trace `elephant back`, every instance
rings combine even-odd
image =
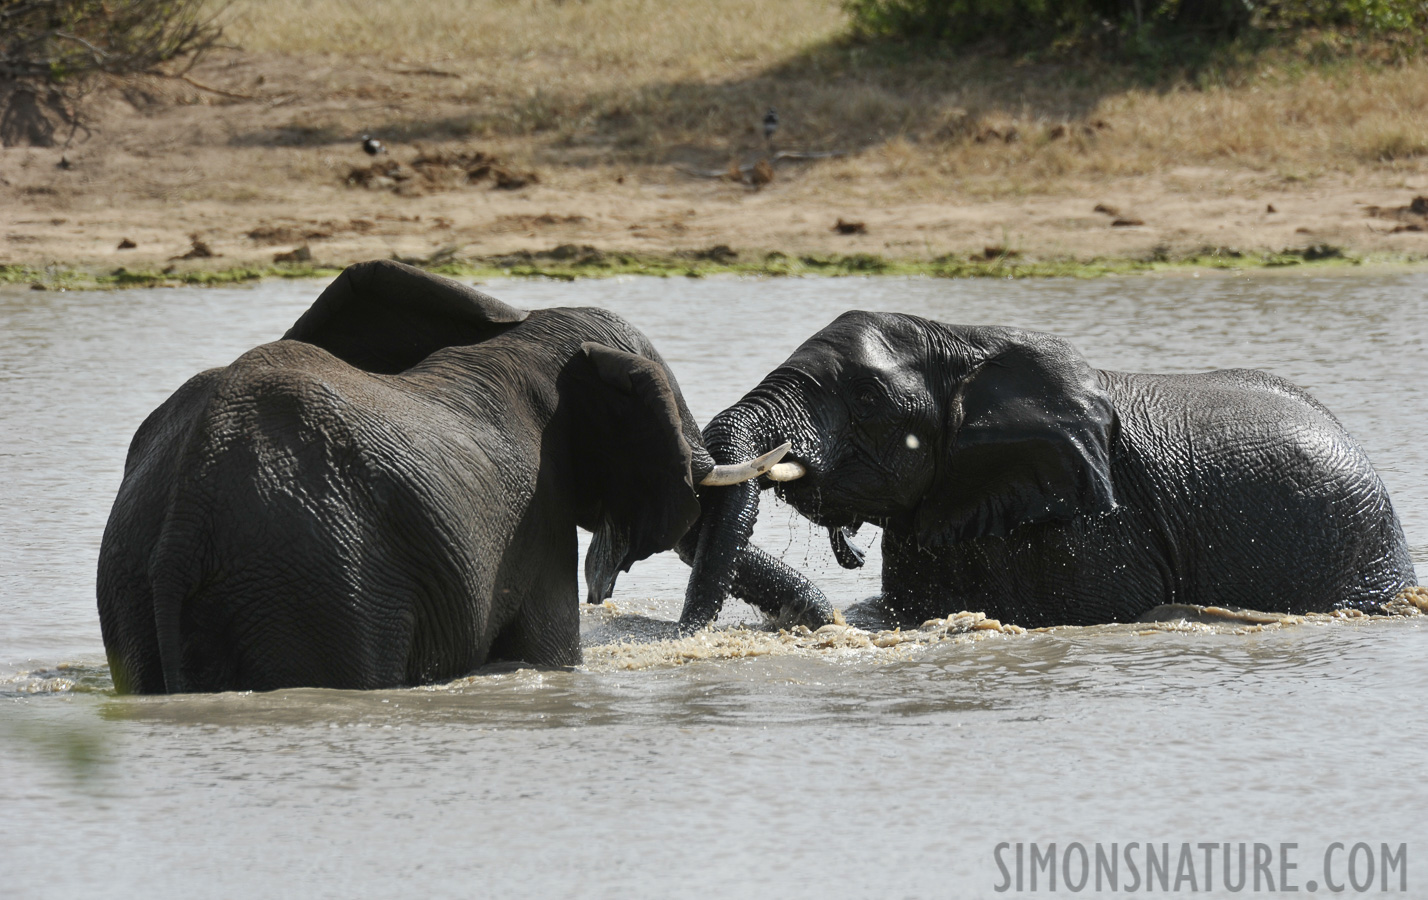
[[[303,316],[282,337],[319,346],[353,366],[372,372],[391,374],[404,371],[439,349],[482,342],[527,319],[528,313],[463,284],[389,259],[351,265],[325,290]]]
[[[1267,372],[1248,368],[1179,375],[1102,373],[1121,415],[1122,437],[1117,463],[1117,481],[1140,484],[1146,497],[1139,503],[1161,524],[1180,602],[1311,612],[1343,606],[1374,608],[1417,580],[1407,543],[1387,489],[1363,448],[1327,408],[1302,388]]]

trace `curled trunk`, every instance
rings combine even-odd
[[[833,620],[833,608],[821,591],[795,570],[749,543],[758,512],[759,486],[757,479],[730,486],[706,487],[701,490],[702,519],[679,546],[680,555],[692,568],[680,625],[686,630],[697,630],[714,621],[730,593],[778,619],[796,621],[816,627]],[[706,430],[706,447],[717,462],[724,463],[750,459],[758,454],[754,430],[739,415],[717,417]]]

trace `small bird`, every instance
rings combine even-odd
[[[383,154],[387,152],[385,145],[380,140],[365,134],[362,137],[362,149],[367,154],[374,157]]]
[[[763,130],[765,138],[772,150],[773,144],[773,136],[779,126],[779,118],[775,108],[770,108],[763,119]]]

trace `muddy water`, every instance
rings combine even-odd
[[[612,606],[584,612],[588,665],[574,672],[497,671],[436,688],[360,694],[320,691],[168,698],[116,698],[109,691],[93,598],[94,558],[130,436],[142,417],[190,374],[282,333],[321,287],[303,283],[218,291],[145,291],[104,294],[0,292],[0,884],[6,897],[97,896],[998,896],[997,843],[1297,843],[1297,886],[1315,878],[1330,842],[1408,843],[1408,895],[1428,892],[1422,750],[1427,733],[1428,619],[1324,621],[1262,627],[1120,626],[1015,635],[962,622],[950,633],[888,642],[875,635],[770,636],[736,603],[702,644],[668,640],[687,572],[673,557],[650,560],[622,579]],[[1158,372],[1259,365],[1309,387],[1360,437],[1389,485],[1420,570],[1428,566],[1428,363],[1428,276],[1227,277],[1031,282],[641,280],[576,284],[500,283],[487,288],[516,305],[604,305],[631,319],[660,346],[701,420],[729,404],[813,331],[847,308],[902,310],[954,322],[1010,324],[1065,334],[1099,367]],[[837,569],[825,539],[768,500],[755,539],[813,574],[843,608],[876,591],[877,555],[858,573]]]

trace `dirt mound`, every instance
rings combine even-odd
[[[540,182],[538,174],[532,171],[519,171],[504,164],[495,155],[479,150],[465,149],[449,150],[445,149],[429,150],[418,147],[414,158],[407,165],[389,157],[364,166],[351,167],[345,179],[347,186],[379,190],[390,190],[400,194],[418,194],[441,190],[453,190],[488,181],[495,190],[518,190]]]
[[[247,237],[260,245],[273,246],[303,243],[307,241],[324,239],[332,237],[334,229],[293,224],[279,223],[258,226],[246,233]]]

